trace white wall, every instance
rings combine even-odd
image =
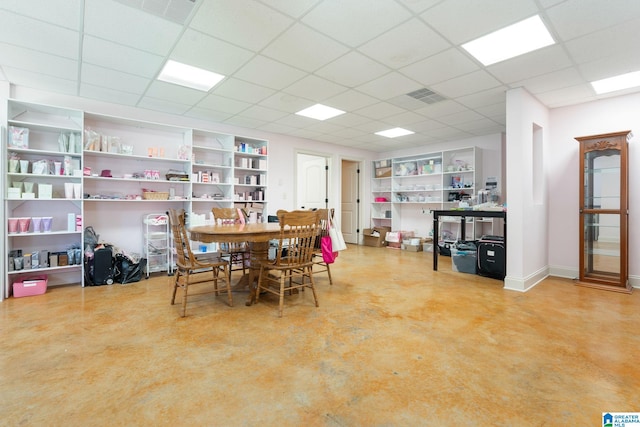
[[[546,172],[541,170],[541,181],[535,181],[533,154],[535,149],[534,143],[542,144],[542,154],[544,161],[540,165],[545,169],[549,166],[545,161],[551,155],[549,114],[547,108],[523,89],[515,89],[507,92],[506,173],[506,187],[509,196],[507,214],[507,275],[505,279],[505,288],[520,291],[526,291],[548,275],[548,181],[544,179]],[[534,124],[540,128],[538,142],[534,136]],[[539,186],[534,193],[534,186]]]
[[[552,129],[551,153],[547,157],[550,186],[549,201],[550,222],[549,227],[549,266],[551,274],[571,278],[577,277],[579,268],[579,233],[578,218],[579,196],[578,192],[581,176],[579,169],[578,142],[573,138],[583,136],[629,130],[635,131],[636,136],[631,139],[629,146],[629,265],[630,281],[635,287],[640,286],[640,205],[640,107],[640,93],[601,100],[575,106],[554,109],[550,111],[550,117]]]

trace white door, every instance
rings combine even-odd
[[[324,157],[298,153],[297,156],[297,190],[296,209],[302,209],[325,208],[327,197],[327,172],[326,168],[328,159]]]
[[[340,227],[346,243],[358,243],[359,226],[358,222],[359,214],[359,163],[354,161],[342,160],[342,169],[341,208],[341,216]]]

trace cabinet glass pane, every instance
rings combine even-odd
[[[602,276],[613,278],[620,276],[620,215],[616,214],[586,214],[584,218],[584,275],[593,277]]]
[[[584,186],[585,186],[583,206],[588,209],[620,209],[620,163],[620,150],[610,150],[591,151],[585,154]]]

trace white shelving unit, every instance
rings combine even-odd
[[[147,254],[144,218],[149,212],[165,212],[170,208],[183,208],[189,213],[208,214],[214,206],[233,207],[235,202],[260,202],[266,208],[268,141],[203,130],[135,120],[8,99],[7,129],[14,127],[28,130],[28,146],[14,146],[6,133],[3,138],[2,151],[7,160],[11,154],[30,163],[44,159],[52,171],[57,164],[71,171],[71,175],[39,174],[7,168],[3,176],[5,218],[32,217],[51,217],[53,226],[50,232],[5,233],[5,261],[13,251],[22,250],[23,254],[39,250],[48,250],[52,253],[63,252],[73,245],[82,248],[84,227],[92,225],[101,239],[129,252]],[[83,269],[81,261],[78,265],[39,268],[21,272],[3,268],[4,285],[0,297],[9,296],[13,281],[28,275],[46,273],[49,277],[49,285],[83,283]],[[25,185],[34,187],[35,198],[26,198],[10,189]],[[67,231],[67,221],[70,213],[83,219],[79,230]],[[61,134],[74,134],[73,150],[66,149],[58,142]],[[40,193],[45,194],[48,187],[52,191],[49,199],[40,198]],[[66,198],[65,191],[71,188],[73,192],[71,198]]]
[[[163,271],[172,272],[171,252],[168,215],[163,213],[153,213],[147,215],[143,218],[145,246],[144,247],[144,255],[147,260],[146,269],[146,277],[148,278],[150,273]]]
[[[460,200],[465,197],[473,198],[478,188],[477,184],[483,178],[480,170],[481,162],[481,152],[477,147],[464,148],[374,161],[371,188],[371,226],[389,226],[395,231],[412,231],[418,236],[426,237],[432,229],[432,218],[431,211],[458,207]],[[460,219],[449,223],[444,221],[441,229],[447,234],[459,235]],[[466,232],[468,236],[474,235],[476,221],[469,219]]]
[[[2,178],[4,193],[4,210],[9,232],[5,232],[5,247],[3,276],[5,285],[1,296],[10,296],[14,282],[32,276],[47,275],[49,286],[58,284],[82,281],[82,260],[69,259],[66,252],[71,248],[82,248],[82,232],[76,229],[76,218],[82,220],[83,214],[81,195],[77,193],[81,186],[81,142],[83,111],[19,102],[10,102],[8,106],[7,133],[3,139],[3,155],[7,172]],[[16,218],[29,218],[29,229],[12,229]],[[16,270],[16,258],[20,252],[24,266],[32,263],[31,268]],[[24,145],[13,139],[14,128],[21,129]],[[69,139],[78,141],[77,145],[68,146]],[[33,263],[25,262],[28,257],[34,259]],[[28,256],[37,252],[37,257]],[[69,215],[73,219],[69,225]],[[10,161],[18,159],[18,163]]]

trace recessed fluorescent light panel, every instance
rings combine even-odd
[[[462,47],[466,50],[478,60],[486,66],[518,56],[541,48],[555,43],[540,17],[537,15],[462,45]]]
[[[300,111],[295,114],[311,118],[318,120],[325,120],[345,113],[344,111],[330,107],[321,104],[317,104]]]
[[[640,70],[635,72],[633,72],[612,77],[592,82],[591,84],[598,95],[601,94],[625,89],[640,86]]]
[[[414,134],[414,132],[412,131],[401,128],[392,128],[394,129],[390,129],[383,131],[377,132],[374,134],[390,138],[394,138],[407,135]]]
[[[207,92],[223,79],[225,76],[209,71],[172,60],[168,60],[158,77],[159,80]]]

